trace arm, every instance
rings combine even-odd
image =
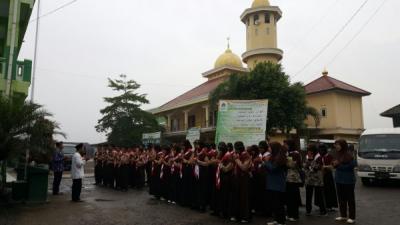
[[[264,165],[267,171],[272,172],[274,172],[280,170],[280,167],[276,165],[270,161],[268,161],[264,163]]]
[[[251,163],[250,165],[251,160],[247,160],[243,163],[238,159],[235,160],[235,161],[239,167],[242,171],[247,172],[250,167]]]
[[[208,157],[205,157],[204,161],[198,160],[200,159],[197,159],[197,163],[202,166],[208,166],[209,162]]]
[[[55,152],[53,156],[53,161],[56,162],[62,162],[64,158],[63,154],[58,152]]]
[[[354,160],[353,160],[352,161],[346,164],[344,164],[342,163],[337,165],[336,169],[342,171],[350,171],[354,170],[354,169],[356,165],[356,161]]]
[[[234,164],[230,163],[226,166],[225,166],[221,164],[221,168],[223,172],[228,172],[232,170],[233,169],[233,165]]]
[[[85,165],[85,161],[78,155],[74,155],[76,163],[77,168],[80,168]]]

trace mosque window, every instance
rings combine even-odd
[[[259,15],[254,15],[254,25],[258,25],[259,23]]]
[[[258,29],[255,29],[255,34],[257,37],[258,33]]]
[[[248,27],[250,24],[250,18],[247,18],[247,22],[246,23]]]
[[[271,14],[267,13],[265,15],[265,23],[270,23],[270,15]]]
[[[266,29],[266,34],[269,35],[270,33],[270,28],[268,26]]]
[[[327,117],[327,110],[324,106],[322,109],[321,107],[321,116],[323,117]]]

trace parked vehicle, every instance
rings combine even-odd
[[[367,130],[361,135],[358,153],[358,175],[364,185],[368,185],[375,180],[381,180],[400,179],[400,128],[390,128],[386,129],[371,129]]]
[[[64,170],[66,171],[70,171],[71,169],[72,158],[73,154],[76,152],[75,145],[76,147],[77,143],[71,143],[65,142],[63,143],[64,149],[63,147],[64,159]]]

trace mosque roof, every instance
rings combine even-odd
[[[215,63],[214,69],[215,68],[219,68],[225,66],[231,66],[241,68],[243,68],[243,66],[241,58],[237,55],[232,52],[229,48],[223,53],[223,54],[219,56]]]
[[[262,7],[266,7],[270,6],[270,4],[268,0],[254,0],[251,7],[254,8]]]
[[[157,113],[162,112],[181,107],[197,103],[208,100],[208,97],[211,92],[217,88],[219,84],[226,80],[226,77],[219,77],[221,78],[212,79],[205,82],[196,87],[177,97],[156,109],[152,110],[154,112],[152,113]]]
[[[344,82],[336,79],[329,76],[327,72],[326,73],[325,71],[323,76],[311,82],[305,86],[306,95],[307,94],[313,94],[327,91],[331,91],[338,90],[352,93],[357,95],[366,96],[370,95],[371,93],[369,92]]]
[[[381,116],[386,117],[394,117],[392,116],[400,115],[400,104],[398,105],[393,107],[380,114]]]

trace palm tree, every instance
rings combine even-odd
[[[18,97],[6,98],[0,95],[0,160],[4,164],[6,160],[18,156],[27,149],[29,149],[32,156],[47,155],[51,155],[53,148],[53,134],[63,134],[57,131],[59,127],[57,123],[48,119],[52,115],[44,109],[41,105],[30,102],[26,102],[24,98]],[[2,175],[5,175],[4,170]],[[4,176],[2,180],[5,181]]]
[[[321,117],[319,112],[318,111],[318,110],[313,107],[307,106],[305,110],[305,113],[306,117],[311,116],[314,120],[315,124],[315,128],[318,128],[319,124],[320,126],[320,121]]]

